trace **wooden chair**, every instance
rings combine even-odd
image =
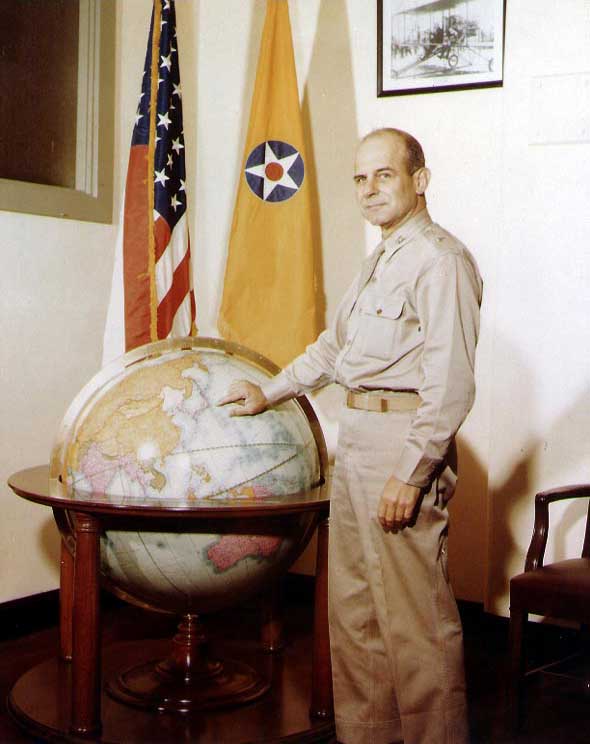
[[[512,578],[510,582],[510,643],[511,707],[513,728],[518,729],[522,722],[524,698],[524,683],[527,668],[523,642],[529,613],[578,622],[584,627],[590,625],[590,502],[589,504],[581,558],[564,560],[544,565],[543,561],[549,529],[549,504],[560,500],[590,497],[590,483],[553,489],[537,494],[535,500],[535,518],[532,539],[527,553],[524,572]],[[584,683],[586,690],[590,683],[587,679]]]

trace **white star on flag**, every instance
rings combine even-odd
[[[287,173],[299,155],[297,152],[282,158],[277,158],[270,146],[268,142],[265,143],[265,156],[264,163],[247,168],[246,172],[254,175],[263,178],[263,199],[266,201],[276,186],[282,186],[296,191],[299,187]]]
[[[183,146],[180,142],[180,138],[177,138],[173,140],[172,145],[172,150],[174,150],[177,154],[180,153],[180,149],[184,149],[184,144]]]
[[[167,55],[169,56],[161,56],[161,59],[162,63],[159,68],[166,67],[170,71],[172,63],[171,58],[171,54]]]
[[[159,171],[155,170],[155,178],[154,183],[159,183],[165,186],[165,182],[170,179],[169,178],[165,173],[165,169],[164,168]]]
[[[159,121],[157,126],[164,126],[167,130],[169,126],[172,122],[167,111],[164,115],[158,113],[158,115]]]
[[[172,207],[176,212],[177,208],[183,203],[179,200],[178,201],[177,195],[173,195],[171,199],[171,205]]]

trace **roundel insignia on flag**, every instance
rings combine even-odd
[[[291,145],[283,141],[269,140],[258,145],[249,154],[245,168],[245,176],[249,186],[253,193],[262,200],[272,202],[279,202],[287,200],[297,193],[303,182],[304,176],[304,162],[300,153]]]

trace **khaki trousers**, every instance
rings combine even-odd
[[[344,744],[464,744],[468,741],[461,623],[448,579],[446,547],[448,520],[446,505],[455,487],[456,475],[448,465],[435,480],[429,492],[424,493],[415,524],[392,534],[384,532],[377,519],[378,502],[385,482],[394,470],[396,453],[400,451],[415,412],[377,413],[343,408],[331,497],[329,557],[329,612],[337,739]]]

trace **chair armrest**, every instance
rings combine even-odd
[[[549,504],[560,500],[576,498],[590,498],[590,484],[580,484],[550,489],[536,494],[535,501],[535,513],[533,533],[525,561],[525,572],[542,567],[549,529]]]
[[[579,485],[564,486],[540,492],[536,495],[535,502],[540,502],[538,501],[549,503],[563,499],[574,498],[590,497],[590,484],[577,484]]]

